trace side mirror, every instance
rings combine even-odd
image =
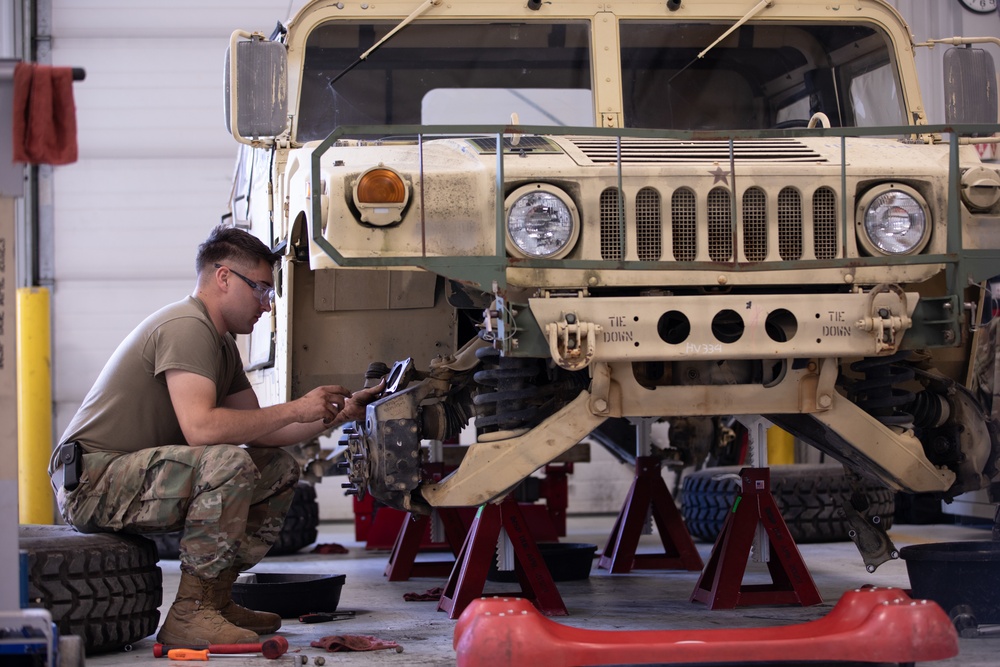
[[[944,57],[945,120],[947,124],[994,124],[998,122],[997,80],[994,62],[991,55],[983,49],[966,47],[949,48]]]
[[[259,33],[252,34],[238,30],[233,33],[226,54],[224,80],[224,102],[227,130],[241,143],[251,144],[272,139],[286,130],[288,121],[287,96],[287,55],[284,45],[278,42],[268,41]]]

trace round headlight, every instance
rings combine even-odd
[[[566,194],[549,186],[537,184],[520,187],[507,198],[507,246],[510,253],[529,258],[562,258],[572,250],[579,233],[578,216],[572,201]]]
[[[895,184],[891,188],[876,191],[863,198],[860,209],[863,232],[860,236],[861,243],[869,252],[894,255],[913,254],[922,250],[929,240],[931,226],[929,213],[918,192],[907,186]]]

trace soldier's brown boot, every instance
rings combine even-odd
[[[203,580],[189,574],[182,573],[176,597],[156,638],[159,643],[170,645],[197,645],[220,644],[257,643],[261,640],[255,632],[235,625],[224,618],[214,603],[215,590],[217,583],[213,580]]]
[[[224,618],[231,623],[245,629],[261,634],[270,634],[278,631],[283,623],[279,615],[271,612],[250,610],[238,604],[232,600],[232,587],[239,574],[238,568],[231,568],[221,573],[213,590],[215,604]]]

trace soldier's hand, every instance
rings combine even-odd
[[[357,390],[347,401],[340,413],[340,422],[360,421],[365,418],[365,406],[379,397],[385,389],[385,377],[376,386]]]
[[[321,420],[328,424],[332,422],[343,409],[352,395],[351,391],[340,385],[319,386],[295,401],[299,405],[298,422],[309,422]]]
[[[385,388],[386,381],[384,377],[378,385],[368,388],[359,390],[355,392],[349,397],[340,414],[340,421],[357,421],[365,419],[365,407],[372,402],[380,397]]]

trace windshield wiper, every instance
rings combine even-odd
[[[701,59],[713,48],[740,27],[763,10],[773,5],[774,0],[759,0],[761,1],[744,16],[735,23],[713,42],[699,53],[693,60],[683,67],[668,80],[668,84],[677,76],[683,72],[693,64],[696,60]]]
[[[441,0],[425,0],[421,5],[405,18],[370,48],[359,56],[353,63],[337,75],[328,81],[328,85],[332,87],[335,82],[363,61],[373,52],[387,41],[399,31],[432,7],[440,4]]]

